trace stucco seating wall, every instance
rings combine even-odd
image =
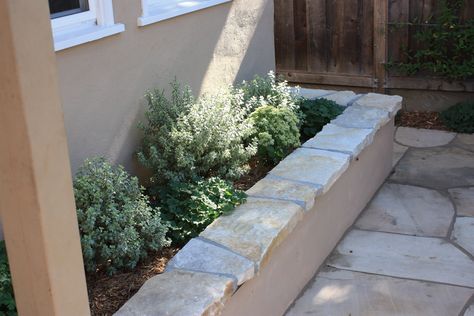
[[[387,177],[392,167],[392,151],[395,114],[401,109],[402,97],[372,94],[360,95],[347,91],[340,92],[324,90],[301,89],[300,94],[308,98],[327,98],[347,107],[343,113],[326,126],[323,130],[284,159],[264,178],[247,191],[248,201],[234,210],[231,214],[220,217],[196,238],[192,239],[169,263],[165,273],[151,278],[115,315],[282,315],[311,278]]]

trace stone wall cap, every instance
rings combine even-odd
[[[373,129],[376,131],[389,122],[391,118],[389,112],[383,109],[375,107],[371,107],[356,105],[352,105],[346,109],[343,113],[333,120],[332,119],[331,123],[342,127],[359,128]]]
[[[390,117],[394,117],[402,107],[402,103],[403,99],[401,96],[395,95],[388,95],[373,93],[368,93],[354,102],[354,105],[379,108],[387,111],[390,113]]]
[[[353,157],[358,156],[363,149],[372,143],[374,137],[375,131],[374,129],[366,129],[360,128],[344,127],[333,124],[327,124],[317,135],[303,144],[302,147],[326,150],[331,150],[350,154]]]
[[[332,185],[343,173],[348,167],[350,159],[350,155],[348,154],[323,150],[304,148],[298,148],[278,164],[275,168],[270,171],[270,175],[276,176],[285,179],[321,186],[324,193],[328,191]]]
[[[338,91],[338,92],[320,97],[321,98],[336,102],[338,105],[346,107],[347,106],[355,99],[359,96],[358,95],[352,91]]]
[[[228,277],[203,273],[174,270],[156,276],[148,280],[134,296],[114,315],[119,316],[144,316],[167,315],[185,316],[216,315],[220,314],[226,301],[233,293],[235,289],[233,279]]]
[[[222,216],[217,219],[202,232],[200,236],[224,246],[245,257],[253,261],[258,269],[265,264],[273,249],[279,245],[293,229],[302,217],[303,211],[302,207],[292,202],[268,199],[254,198],[249,198],[247,202],[237,207],[231,214]]]
[[[321,194],[322,194],[322,186],[318,185],[311,185],[294,181],[283,179],[269,175],[258,182],[246,192],[249,196],[253,197],[268,198],[272,199],[292,201],[302,206],[307,211],[311,210],[314,204],[315,198]]]
[[[334,93],[337,91],[329,90],[315,89],[303,88],[299,88],[299,92],[297,88],[293,88],[293,92],[298,92],[299,95],[307,99],[314,99],[329,95]]]
[[[235,279],[237,286],[254,277],[255,270],[254,263],[240,255],[233,252],[217,244],[203,240],[198,238],[194,238],[187,243],[171,260],[167,266],[167,272],[176,269],[201,272],[229,276]]]

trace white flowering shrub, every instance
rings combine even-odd
[[[140,122],[138,127],[142,130],[144,135],[142,147],[138,154],[138,160],[144,167],[152,171],[150,182],[153,184],[162,184],[175,177],[176,170],[178,170],[178,164],[175,158],[175,149],[170,139],[171,131],[176,128],[176,125],[180,116],[186,115],[195,101],[188,87],[182,87],[175,81],[170,84],[171,88],[171,93],[169,97],[165,95],[164,91],[156,89],[152,91],[148,91],[145,96],[148,105],[148,109],[145,113],[145,122]]]
[[[248,161],[256,152],[256,144],[248,139],[252,132],[252,124],[246,118],[248,110],[243,101],[243,93],[235,93],[230,89],[225,89],[216,94],[204,96],[200,99],[195,101],[187,97],[166,99],[161,92],[157,97],[148,97],[149,109],[146,115],[147,122],[141,125],[145,133],[144,146],[138,156],[141,163],[146,167],[152,170],[153,175],[151,179],[152,185],[156,187],[174,181],[180,182],[216,176],[226,179],[236,179],[248,171]],[[167,116],[166,120],[160,117],[164,112],[166,116],[169,111],[165,108],[171,104],[173,109],[180,109]],[[179,86],[174,85],[172,95],[182,96]],[[173,104],[180,101],[186,104]]]
[[[243,81],[241,85],[237,88],[243,92],[243,101],[250,110],[252,112],[259,107],[268,105],[276,107],[286,108],[296,113],[299,113],[299,108],[300,98],[298,92],[298,88],[292,88],[288,86],[288,82],[277,77],[273,71],[270,71],[265,77],[255,76],[253,80],[249,81]]]
[[[191,107],[188,113],[180,118],[176,127],[170,134],[172,140],[177,145],[175,153],[179,166],[191,173],[201,177],[218,176],[227,179],[236,179],[248,171],[247,161],[256,153],[256,146],[252,143],[245,145],[244,141],[252,132],[252,126],[250,122],[245,120],[246,110],[243,105],[241,95],[232,94],[229,88],[216,94],[203,97]]]

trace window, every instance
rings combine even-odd
[[[142,4],[142,16],[138,18],[138,25],[143,26],[192,12],[231,1],[232,0],[141,0]]]
[[[88,1],[82,0],[74,0],[70,1],[64,0],[49,0],[50,14],[51,12],[51,18],[55,18],[87,11],[89,10]]]
[[[49,3],[55,50],[57,51],[119,33],[124,31],[124,25],[114,23],[112,0],[49,0]]]

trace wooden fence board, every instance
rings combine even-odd
[[[464,92],[474,92],[474,80],[458,81],[448,81],[440,79],[415,78],[413,77],[390,77],[387,84],[387,88],[401,89],[416,90],[434,90],[441,91]]]
[[[295,70],[306,70],[308,66],[308,55],[307,16],[306,0],[293,0],[294,26],[295,50]]]
[[[329,41],[328,43],[329,32],[326,19],[326,0],[313,0],[311,1],[307,1],[308,31],[309,51],[309,60],[308,71],[317,72],[328,72]]]
[[[360,55],[360,22],[358,19],[358,8],[359,0],[345,0],[343,7],[342,16],[341,16],[343,24],[340,44],[343,49],[340,50],[339,62],[340,60],[338,71],[340,73],[352,73],[356,74],[359,73]]]
[[[360,75],[373,75],[373,48],[374,44],[373,37],[374,15],[374,11],[373,0],[362,0],[359,5],[359,9],[362,14],[360,18],[361,19],[360,26],[360,33],[359,37],[361,41],[360,63],[359,72]]]
[[[373,83],[374,83],[372,76],[366,76],[343,74],[314,73],[302,72],[285,72],[283,71],[279,73],[286,77],[288,81],[296,83],[304,83],[313,84],[318,81],[318,84],[327,85],[352,86],[355,87],[375,87]]]
[[[403,48],[408,46],[409,33],[407,24],[404,26],[396,25],[397,23],[408,24],[409,20],[409,8],[410,0],[390,0],[389,3],[389,22],[388,35],[389,39],[388,48],[389,60],[406,61],[406,58],[403,53]]]
[[[377,85],[376,91],[380,92],[384,92],[384,88],[386,83],[386,69],[385,65],[387,61],[387,30],[388,8],[388,0],[376,0],[374,3],[374,71],[374,75],[376,79]]]
[[[368,87],[382,92],[384,88],[406,88],[419,87],[424,89],[454,91],[474,91],[473,81],[454,82],[433,78],[424,79],[403,77],[393,72],[387,72],[385,66],[386,61],[406,61],[405,49],[416,51],[422,47],[414,35],[420,29],[429,27],[426,22],[439,11],[437,4],[439,0],[275,0],[275,47],[277,72],[284,75],[289,80],[294,82]],[[474,0],[466,0],[461,15],[464,20],[474,18]]]
[[[278,21],[275,24],[275,45],[276,49],[275,51],[277,68],[295,69],[295,54],[294,22],[293,1],[283,0],[275,0],[275,21]]]

